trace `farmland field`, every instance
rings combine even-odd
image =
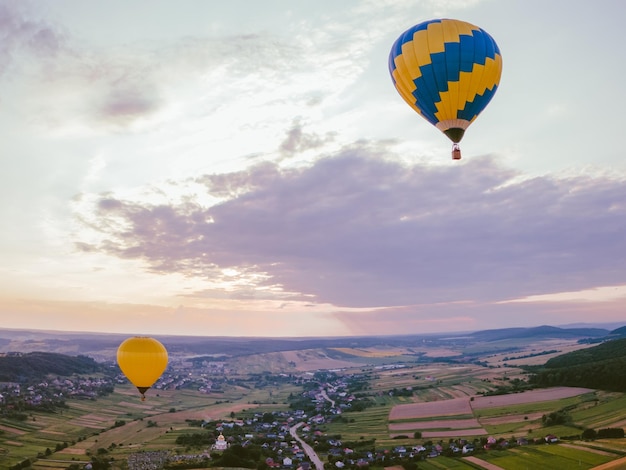
[[[504,367],[514,354],[498,352],[504,345],[495,343],[471,347],[470,352],[484,351],[486,366],[480,362],[456,363],[445,359],[459,354],[455,348],[387,346],[298,349],[231,358],[220,377],[220,386],[205,392],[192,388],[149,390],[146,401],[141,403],[135,389],[129,385],[115,385],[115,393],[92,400],[67,400],[68,407],[53,413],[29,412],[25,421],[0,417],[0,469],[51,450],[55,460],[40,458],[31,468],[38,470],[67,468],[70,462],[86,462],[104,448],[115,461],[121,462],[138,450],[181,450],[176,438],[199,431],[199,425],[190,423],[250,418],[259,413],[284,412],[290,408],[290,400],[304,397],[313,385],[323,388],[333,373],[340,377],[358,376],[364,385],[356,394],[368,404],[358,411],[347,407],[315,428],[323,436],[339,436],[348,443],[374,442],[377,448],[392,449],[397,446],[413,446],[461,439],[478,442],[490,437],[512,441],[523,436],[532,444],[485,450],[480,446],[473,461],[460,455],[439,455],[419,462],[419,469],[479,469],[481,461],[512,470],[534,467],[540,469],[593,468],[626,455],[626,439],[607,439],[585,442],[576,438],[585,428],[626,427],[626,395],[622,393],[563,387],[492,396],[483,396],[518,379],[525,380],[527,373],[515,367]],[[523,348],[514,357],[560,348],[577,348],[573,341],[526,344],[520,341],[515,347]],[[547,426],[542,421],[545,415],[566,409],[569,421]],[[542,439],[548,434],[573,437],[548,446]],[[513,360],[536,362],[546,354]],[[420,361],[425,356],[442,359]],[[315,375],[320,371],[328,371],[328,375]]]
[[[574,447],[559,445],[543,445],[539,446],[527,446],[505,451],[491,451],[481,455],[481,459],[506,469],[514,470],[520,468],[532,467],[549,470],[560,470],[572,468],[576,468],[589,469],[615,459],[615,454],[603,455]]]
[[[489,396],[477,397],[472,402],[472,409],[493,408],[528,403],[547,402],[571,397],[588,393],[594,391],[590,389],[571,387],[552,387],[554,388],[533,390],[518,394],[513,394],[494,396]]]
[[[539,427],[543,413],[557,409],[564,404],[561,400],[570,399],[573,404],[579,401],[573,397],[583,397],[594,391],[589,389],[564,387],[529,391],[522,393],[494,396],[483,396],[468,398],[460,398],[429,402],[396,405],[391,410],[389,416],[389,430],[392,437],[410,434],[418,430],[426,438],[443,438],[477,436],[490,434],[501,435],[508,433],[526,433]],[[579,434],[576,429],[568,429],[567,434]]]
[[[54,449],[57,444],[68,443],[68,447],[55,453],[55,459],[87,462],[99,448],[107,448],[115,444],[116,448],[115,455],[122,459],[129,453],[142,449],[172,448],[175,444],[175,434],[191,430],[188,419],[213,420],[226,418],[245,409],[255,408],[238,389],[229,394],[222,394],[218,397],[190,391],[161,391],[157,394],[149,392],[146,402],[140,402],[134,387],[118,386],[114,394],[91,401],[69,401],[69,409],[57,414],[32,413],[29,421],[22,423],[4,419],[0,421],[3,432],[0,436],[0,468],[6,468],[15,463],[38,454],[47,448]],[[50,466],[43,460],[39,460],[36,468],[66,468],[67,464],[62,467]],[[124,425],[115,427],[116,421],[124,421]]]

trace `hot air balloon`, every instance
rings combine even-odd
[[[164,371],[167,366],[168,360],[168,354],[166,348],[157,340],[153,338],[136,336],[123,341],[118,348],[117,353],[117,361],[120,368],[124,374],[133,385],[135,385],[141,394],[141,401],[145,400],[145,392],[154,384]]]
[[[394,43],[389,56],[389,69],[395,87],[404,100],[418,113],[444,133],[453,143],[452,158],[461,159],[459,143],[468,127],[492,99],[498,87],[502,69],[502,59],[499,48],[493,38],[482,29],[467,22],[451,19],[436,19],[420,23],[408,29]]]

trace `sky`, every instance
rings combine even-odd
[[[621,1],[511,0],[242,1],[0,0],[0,327],[161,335],[302,337],[415,334],[578,323],[626,323],[626,169],[622,127],[626,98],[623,86],[626,3]],[[423,21],[444,16],[479,25],[497,40],[503,59],[503,73],[495,98],[468,130],[462,142],[463,160],[451,161],[449,139],[407,106],[393,86],[386,63],[392,43],[404,30]]]

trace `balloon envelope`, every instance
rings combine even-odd
[[[120,368],[129,381],[135,385],[142,395],[142,401],[145,397],[144,394],[146,390],[152,386],[166,369],[168,361],[168,354],[166,348],[158,340],[148,337],[132,337],[123,341],[118,348],[117,353],[117,361]]]
[[[465,131],[494,96],[499,84],[502,68],[502,59],[499,48],[493,38],[482,29],[467,22],[450,19],[435,19],[415,25],[400,35],[392,47],[389,58],[389,69],[395,87],[404,100],[419,114],[443,132],[456,144],[461,140]]]

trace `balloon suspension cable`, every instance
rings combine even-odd
[[[461,152],[460,147],[458,143],[454,143],[452,147],[452,159],[455,160],[460,160],[461,158]]]
[[[145,396],[145,392],[151,387],[137,387],[137,388],[141,395],[141,401],[145,401],[146,397]]]

